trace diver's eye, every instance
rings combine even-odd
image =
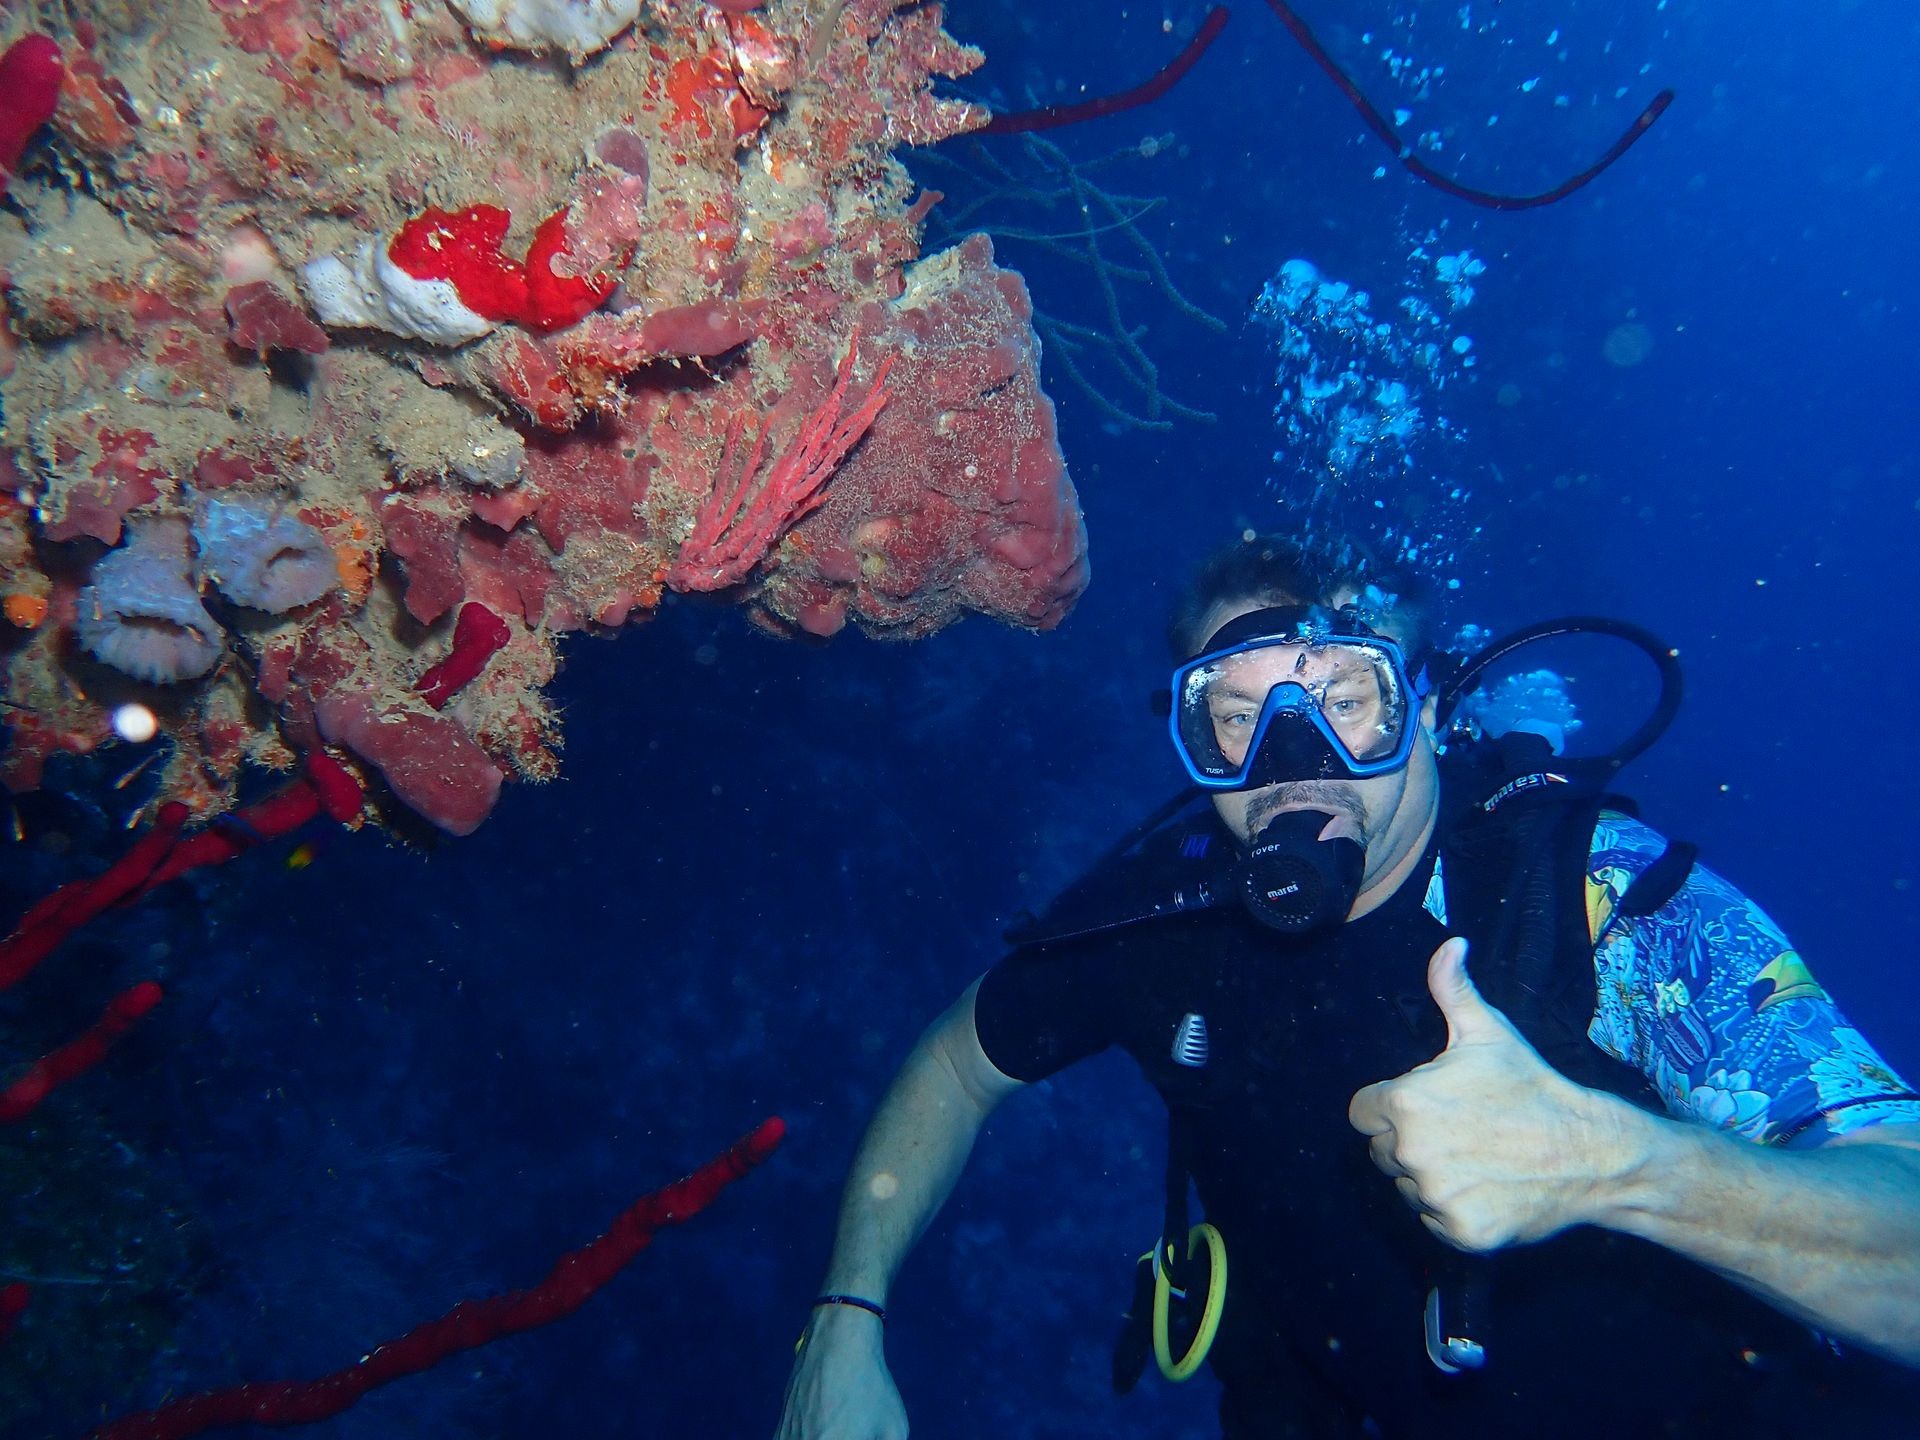
[[[1345,718],[1357,715],[1362,707],[1362,702],[1356,699],[1344,698],[1331,701],[1326,708],[1329,712],[1338,717]]]

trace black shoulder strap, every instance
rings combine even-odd
[[[1545,770],[1529,770],[1488,792],[1493,803],[1445,805],[1440,852],[1442,888],[1449,928],[1478,947],[1477,980],[1495,985],[1499,1002],[1522,1033],[1534,1038],[1570,982],[1562,960],[1575,939],[1586,939],[1584,895],[1585,863],[1602,798]],[[1444,1373],[1455,1374],[1484,1365],[1492,1340],[1491,1261],[1436,1245],[1431,1253],[1425,1323],[1428,1356]],[[1588,966],[1587,993],[1594,985]]]
[[[1568,901],[1580,893],[1569,884],[1568,835],[1584,826],[1590,836],[1594,804],[1574,795],[1564,803],[1538,804],[1493,826],[1478,826],[1471,834],[1444,836],[1441,851],[1442,883],[1449,929],[1467,938],[1474,947],[1473,973],[1494,992],[1521,1031],[1530,1032],[1557,988],[1555,971],[1568,942]],[[1575,906],[1584,932],[1584,906]]]
[[[1652,915],[1673,898],[1683,886],[1699,855],[1699,847],[1687,841],[1668,841],[1660,856],[1632,880],[1615,907],[1615,913],[1636,918]]]

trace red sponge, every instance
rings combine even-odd
[[[597,308],[613,290],[616,281],[610,274],[572,277],[555,274],[551,262],[569,252],[565,209],[555,212],[538,226],[525,264],[507,257],[500,251],[510,223],[510,212],[495,205],[474,205],[457,212],[429,209],[405,223],[388,248],[388,258],[414,279],[448,281],[469,310],[491,321],[519,323],[541,332],[570,326]]]
[[[32,136],[55,112],[65,69],[58,46],[49,37],[34,33],[15,41],[0,58],[0,195],[4,195],[19,160]]]

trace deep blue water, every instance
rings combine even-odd
[[[576,1317],[375,1394],[325,1435],[770,1435],[795,1338],[825,1260],[840,1179],[865,1119],[917,1030],[996,955],[996,934],[1175,786],[1174,763],[1144,697],[1165,676],[1161,632],[1171,591],[1203,552],[1245,527],[1275,525],[1310,484],[1297,461],[1276,462],[1272,332],[1246,318],[1264,282],[1290,257],[1389,297],[1428,231],[1485,259],[1473,305],[1453,318],[1478,363],[1443,398],[1464,439],[1424,444],[1378,522],[1452,526],[1451,618],[1500,628],[1550,613],[1594,610],[1644,622],[1680,647],[1692,689],[1682,719],[1629,785],[1656,826],[1685,837],[1771,911],[1894,1066],[1920,1079],[1915,932],[1920,925],[1911,586],[1920,524],[1912,391],[1920,158],[1905,111],[1920,28],[1897,4],[1522,3],[1405,7],[1315,0],[1303,9],[1375,97],[1451,134],[1443,163],[1484,184],[1538,189],[1597,154],[1661,85],[1679,93],[1665,119],[1611,172],[1563,205],[1517,215],[1480,212],[1408,179],[1262,7],[1247,3],[1188,83],[1154,107],[1053,137],[1083,163],[1152,134],[1174,145],[1123,172],[1128,192],[1165,198],[1141,223],[1192,298],[1232,323],[1216,336],[1145,292],[1133,304],[1170,393],[1219,411],[1216,424],[1123,433],[1049,370],[1092,541],[1094,586],[1060,632],[1036,637],[975,621],[908,648],[843,637],[820,649],[768,641],[728,611],[683,604],[616,642],[574,642],[556,690],[568,711],[564,779],[511,790],[479,835],[420,855],[366,837],[333,845],[301,873],[255,858],[129,919],[100,943],[164,966],[177,1001],[122,1053],[113,1121],[151,1161],[195,1239],[194,1286],[147,1392],[329,1370],[466,1295],[529,1283],[625,1204],[774,1112],[793,1126],[781,1154],[697,1223],[667,1236]],[[1159,1109],[1128,1065],[1102,1058],[1006,1106],[898,1286],[889,1354],[919,1437],[1213,1434],[1209,1382],[1111,1399],[1106,1354],[1132,1259],[1157,1225]],[[1204,7],[958,3],[948,25],[992,56],[972,85],[1007,106],[1130,84],[1190,34]],[[1000,247],[1050,314],[1087,315],[1085,269],[1012,241]],[[1386,47],[1447,69],[1423,100],[1378,58]],[[1652,350],[1631,368],[1603,356],[1611,330],[1643,324]],[[1407,510],[1436,496],[1435,472],[1470,492],[1461,505]]]

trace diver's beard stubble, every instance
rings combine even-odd
[[[1354,837],[1364,846],[1371,837],[1370,817],[1363,797],[1352,788],[1339,782],[1319,781],[1282,782],[1250,799],[1246,814],[1246,823],[1250,836],[1257,835],[1274,816],[1287,807],[1307,807],[1347,817],[1360,832]]]

